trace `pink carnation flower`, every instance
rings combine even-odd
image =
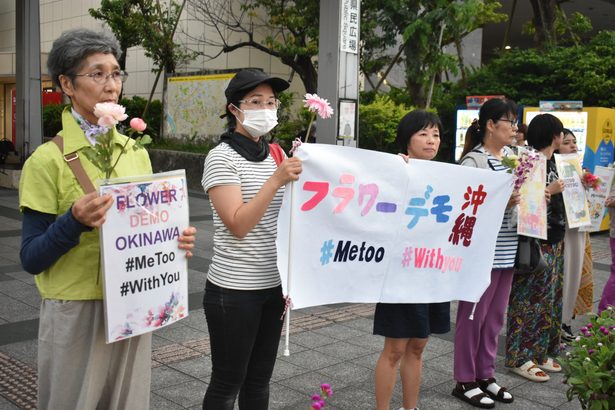
[[[135,131],[142,132],[146,129],[147,125],[141,118],[136,117],[130,120],[130,127],[134,129]]]
[[[99,118],[98,125],[110,128],[115,125],[119,122],[124,120],[128,117],[125,113],[125,107],[118,104],[112,103],[97,103],[94,107],[94,114]]]
[[[108,129],[113,127],[118,122],[112,116],[108,115],[104,115],[98,118],[98,125],[104,127]]]
[[[333,110],[330,106],[328,101],[320,97],[316,94],[312,94],[306,93],[304,101],[304,107],[308,109],[313,112],[317,112],[320,117],[324,119],[329,117],[333,114]]]

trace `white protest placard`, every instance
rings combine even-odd
[[[595,232],[600,230],[603,219],[606,213],[605,201],[609,194],[612,186],[615,174],[615,169],[610,167],[596,166],[593,174],[601,180],[595,188],[590,188],[587,192],[588,208],[591,221],[591,225],[582,227],[579,230],[584,231]]]
[[[101,241],[103,264],[103,284],[107,343],[139,335],[173,323],[188,315],[188,293],[187,260],[183,252],[178,249],[178,239],[184,229],[189,226],[188,192],[184,170],[137,177],[111,179],[100,187],[100,194],[110,194],[114,199],[101,230]]]
[[[564,202],[568,228],[577,228],[582,226],[586,226],[591,224],[585,189],[581,181],[581,176],[583,172],[577,154],[554,154],[557,169],[559,178],[563,180],[565,189],[562,193]]]
[[[478,301],[490,281],[496,239],[512,189],[512,176],[507,173],[428,161],[412,160],[407,163],[399,156],[354,148],[316,144],[302,144],[294,154],[303,160],[303,170],[299,180],[287,188],[278,222],[278,264],[285,294],[291,295],[294,308],[344,302],[426,303],[456,300]]]
[[[534,163],[525,182],[521,186],[519,190],[520,196],[520,202],[517,208],[518,221],[517,222],[517,234],[547,240],[547,204],[545,196],[546,178],[546,158],[543,154],[539,153],[538,158]]]

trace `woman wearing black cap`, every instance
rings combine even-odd
[[[253,410],[268,409],[269,382],[274,366],[283,322],[281,318],[284,308],[280,277],[276,264],[276,248],[277,218],[283,195],[282,187],[291,181],[297,180],[302,169],[300,160],[296,158],[284,159],[278,166],[270,153],[269,146],[262,137],[277,125],[277,110],[279,103],[275,95],[290,85],[280,78],[270,77],[260,70],[249,69],[238,72],[225,91],[227,105],[228,131],[221,136],[221,143],[209,153],[206,159],[202,184],[209,197],[213,210],[214,234],[214,254],[209,268],[203,303],[210,337],[212,364],[212,375],[203,403],[203,409],[218,410],[232,409],[239,393],[239,408]]]

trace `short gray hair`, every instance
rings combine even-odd
[[[121,49],[117,40],[110,35],[80,28],[63,32],[53,43],[52,48],[48,56],[47,65],[48,71],[54,84],[61,88],[59,77],[61,75],[66,75],[72,79],[81,67],[83,62],[88,56],[98,53],[111,54],[118,60],[121,54]]]

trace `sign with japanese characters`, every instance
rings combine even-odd
[[[358,53],[359,43],[359,31],[360,9],[360,0],[341,0],[340,33],[340,51],[356,54]]]
[[[100,188],[100,194],[113,196],[113,205],[107,213],[107,218],[101,229],[101,238],[103,265],[103,284],[107,343],[139,335],[173,323],[188,315],[188,292],[187,261],[183,252],[178,249],[178,239],[184,229],[189,226],[188,193],[184,170],[138,177],[112,179]]]
[[[508,173],[413,159],[406,163],[400,156],[346,147],[303,143],[294,154],[303,160],[303,171],[299,180],[287,187],[278,223],[278,264],[285,293],[291,296],[294,308],[344,302],[426,303],[456,300],[477,301],[489,283],[497,236],[512,189],[512,176]]]
[[[585,189],[581,181],[582,170],[578,154],[554,154],[557,169],[559,178],[563,180],[565,189],[562,193],[564,202],[568,228],[577,228],[582,226],[586,226],[591,224]]]
[[[595,166],[594,175],[598,177],[599,181],[596,187],[591,188],[587,191],[588,207],[591,221],[591,225],[582,227],[579,229],[582,231],[586,231],[595,232],[601,230],[601,225],[606,213],[605,206],[605,202],[611,190],[615,174],[615,169],[610,167]]]

